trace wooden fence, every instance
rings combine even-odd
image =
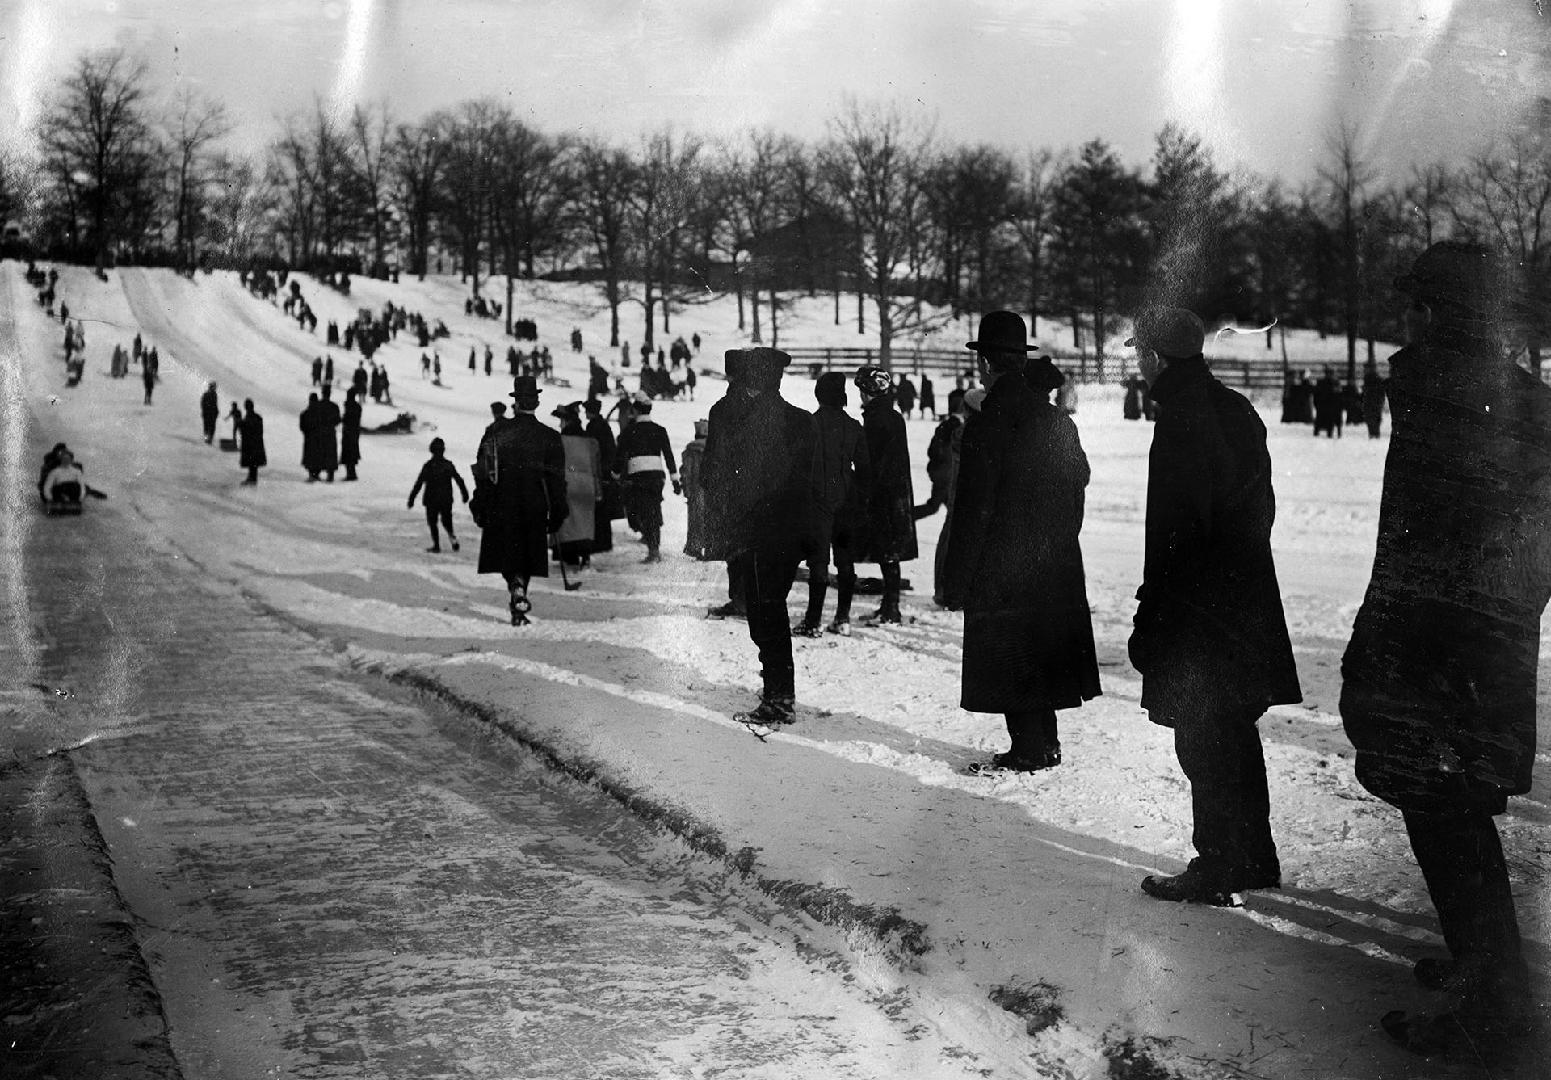
[[[1286,370],[1296,375],[1307,370],[1316,379],[1328,365],[1340,380],[1345,378],[1346,358],[1291,362],[1285,370],[1279,355],[1253,359],[1209,358],[1213,373],[1226,384],[1248,389],[1277,389],[1284,385]],[[971,383],[977,378],[974,355],[968,350],[921,349],[894,346],[891,350],[891,369],[899,374],[928,375],[935,380],[953,381],[961,376]],[[881,351],[872,347],[788,347],[783,350],[793,357],[793,371],[807,369],[812,379],[828,370],[852,371],[859,366],[878,364]],[[1081,383],[1119,384],[1135,370],[1135,359],[1128,355],[1099,358],[1055,350],[1044,351],[1061,370]],[[1387,358],[1378,360],[1380,376],[1388,377]]]

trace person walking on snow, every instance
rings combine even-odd
[[[356,468],[361,459],[360,450],[360,439],[362,416],[363,412],[358,390],[353,385],[347,392],[342,414],[340,432],[340,453],[339,460],[345,471],[344,481],[348,482],[358,480]]]
[[[212,381],[208,383],[200,399],[200,409],[204,438],[207,445],[213,443],[220,414],[219,402],[216,383]]]
[[[541,392],[533,375],[521,375],[513,379],[513,416],[487,428],[481,441],[473,470],[475,493],[470,507],[482,532],[477,573],[501,575],[507,584],[511,622],[514,626],[528,625],[531,605],[527,592],[532,576],[548,577],[548,537],[557,531],[567,515],[564,447],[559,434],[541,423],[535,416]]]
[[[728,372],[738,372],[737,384],[710,410],[706,447],[702,464],[702,483],[709,503],[719,509],[718,552],[739,566],[750,637],[760,653],[762,696],[756,708],[734,715],[738,721],[768,726],[791,724],[795,719],[795,672],[787,600],[809,531],[808,523],[814,500],[815,427],[812,415],[784,401],[779,392],[781,376],[791,360],[788,354],[777,349],[760,347],[727,351]]]
[[[555,556],[563,564],[579,571],[589,566],[595,529],[595,516],[601,495],[602,469],[597,442],[587,436],[582,425],[580,402],[574,402],[556,408],[552,413],[561,423],[560,433],[565,453],[568,514],[555,536]],[[567,588],[577,588],[580,582],[568,581]]]
[[[423,464],[408,498],[407,507],[413,509],[416,498],[423,493],[422,503],[431,537],[431,546],[426,550],[430,553],[441,553],[438,523],[445,529],[453,551],[458,552],[460,547],[452,522],[453,500],[453,484],[457,486],[464,504],[469,503],[469,492],[455,465],[445,459],[445,444],[443,438],[435,437],[429,445],[430,459]]]
[[[1270,705],[1299,703],[1301,695],[1271,549],[1275,502],[1265,429],[1251,403],[1213,377],[1203,356],[1204,328],[1199,318],[1185,309],[1164,306],[1140,313],[1128,344],[1136,348],[1140,370],[1159,406],[1149,458],[1143,578],[1129,644],[1130,661],[1143,678],[1141,704],[1153,722],[1172,729],[1177,757],[1191,789],[1196,856],[1180,875],[1144,877],[1141,889],[1153,898],[1237,907],[1242,890],[1280,887],[1280,864],[1270,828],[1267,778],[1257,721]]]
[[[258,481],[258,469],[267,465],[263,418],[255,410],[252,399],[245,399],[241,428],[239,466],[248,470],[247,478],[241,483],[245,485],[256,485]]]
[[[812,638],[820,636],[823,610],[828,583],[828,566],[832,557],[837,571],[837,608],[829,631],[844,635],[849,633],[849,613],[856,580],[853,546],[861,530],[863,493],[871,487],[871,469],[867,443],[861,424],[846,414],[846,376],[839,372],[825,372],[814,384],[818,407],[813,414],[815,441],[814,465],[816,490],[804,552],[809,574],[809,598],[804,618],[791,630],[796,635]]]
[[[934,562],[934,602],[944,607],[943,584],[945,577],[945,560],[949,545],[955,484],[959,462],[961,442],[968,411],[963,390],[956,389],[947,394],[948,415],[939,422],[928,445],[927,473],[931,486],[928,501],[914,508],[913,515],[917,522],[934,514],[946,506],[947,512],[939,537]]]
[[[586,417],[584,432],[598,444],[600,464],[605,466],[600,493],[600,501],[596,509],[592,553],[612,551],[612,520],[622,514],[618,483],[610,474],[617,446],[612,428],[601,414],[601,402],[594,398],[590,398],[582,404]]]
[[[867,517],[864,542],[856,553],[856,562],[878,563],[883,581],[883,598],[879,610],[867,620],[871,624],[900,624],[901,563],[918,557],[908,443],[904,420],[894,408],[893,376],[882,367],[862,366],[853,379],[862,396],[863,424],[872,471],[871,484],[865,493]]]
[[[342,417],[339,407],[331,399],[331,384],[325,380],[315,416],[317,460],[318,470],[325,474],[327,482],[334,483],[334,475],[339,466],[339,450],[336,430],[340,425]]]
[[[627,522],[632,529],[640,533],[648,548],[642,563],[661,562],[662,495],[665,480],[671,479],[674,495],[682,493],[675,458],[665,429],[650,419],[652,402],[643,397],[633,405],[636,419],[620,434],[611,471],[623,481]]]
[[[1437,915],[1449,958],[1424,957],[1414,968],[1418,982],[1448,994],[1445,1010],[1431,1014],[1388,1013],[1380,1023],[1406,1049],[1523,1076],[1513,1069],[1545,1061],[1545,1042],[1495,816],[1506,813],[1509,797],[1529,792],[1537,759],[1537,674],[1541,657],[1541,619],[1551,593],[1551,390],[1513,362],[1504,344],[1509,274],[1496,253],[1472,244],[1444,240],[1423,252],[1396,285],[1411,301],[1405,316],[1408,344],[1390,359],[1391,438],[1385,466],[1373,571],[1342,662],[1341,714],[1356,753],[1355,776],[1368,791],[1398,809]]]
[[[977,355],[986,395],[977,414],[965,422],[953,492],[942,588],[945,606],[965,612],[961,709],[1004,715],[1011,749],[969,767],[972,773],[1033,772],[1062,764],[1056,710],[1077,708],[1101,692],[1079,540],[1089,468],[1074,421],[1048,398],[1065,377],[1027,341],[1025,322],[1015,313],[995,310],[982,318],[977,339],[966,343]]]

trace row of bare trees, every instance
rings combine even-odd
[[[1354,376],[1361,348],[1399,333],[1392,279],[1423,246],[1447,235],[1478,239],[1505,249],[1524,270],[1522,344],[1538,368],[1551,276],[1551,104],[1506,138],[1465,161],[1417,168],[1402,180],[1380,177],[1350,126],[1331,132],[1315,179],[1297,188],[1223,169],[1198,136],[1170,124],[1158,133],[1150,161],[1129,165],[1101,138],[1063,152],[947,144],[923,117],[894,105],[848,100],[830,120],[828,137],[810,144],[767,129],[716,142],[664,127],[628,145],[543,132],[503,104],[479,100],[413,120],[395,119],[385,104],[338,113],[321,104],[287,122],[260,160],[222,151],[230,126],[220,104],[185,92],[158,109],[151,103],[143,66],[117,51],[84,55],[56,93],[43,126],[39,167],[0,161],[0,216],[28,206],[45,242],[98,258],[163,256],[185,267],[213,257],[234,264],[267,257],[298,267],[400,267],[417,275],[449,262],[478,294],[492,277],[504,277],[509,318],[512,279],[564,273],[597,283],[619,344],[622,310],[638,305],[645,341],[671,329],[673,314],[709,296],[736,294],[741,327],[756,341],[778,342],[783,297],[833,293],[836,324],[845,319],[841,296],[854,293],[857,333],[874,335],[882,352],[947,318],[1003,306],[1070,323],[1073,347],[1103,356],[1117,325],[1141,303],[1175,303],[1242,324],[1290,323],[1346,336],[1348,374]]]

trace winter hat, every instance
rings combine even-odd
[[[890,393],[894,387],[893,375],[884,368],[873,366],[862,366],[857,371],[852,382],[857,386],[864,399],[869,399]]]
[[[1021,316],[1009,311],[992,311],[982,317],[977,338],[966,343],[966,348],[977,352],[984,358],[988,366],[994,369],[1020,366],[1027,353],[1039,351],[1039,346],[1028,343],[1026,326]]]
[[[601,402],[594,397],[583,402],[583,408],[585,412],[591,415],[601,414]]]
[[[636,394],[633,400],[633,410],[638,415],[648,415],[652,410],[653,401],[648,397],[641,394]]]
[[[947,394],[947,410],[951,414],[957,411],[959,405],[963,403],[966,395],[965,391],[960,389],[956,389]]]
[[[440,437],[436,437],[429,443],[429,451],[434,455],[439,455],[445,452],[445,441]]]
[[[738,363],[741,378],[750,385],[762,390],[778,388],[784,370],[791,362],[791,356],[782,350],[766,347],[752,347],[740,350],[742,355]]]
[[[1503,292],[1506,285],[1503,260],[1486,246],[1447,239],[1430,246],[1414,262],[1409,272],[1394,279],[1397,289],[1423,302],[1447,302],[1479,314],[1490,314],[1496,306],[1494,298]]]
[[[1123,343],[1128,347],[1147,348],[1166,359],[1187,359],[1202,355],[1206,330],[1202,322],[1193,312],[1177,307],[1152,307],[1139,312],[1134,321],[1133,335]]]
[[[1046,356],[1033,357],[1023,371],[1024,380],[1037,392],[1045,393],[1058,388],[1066,382],[1066,377]]]
[[[847,404],[846,377],[842,372],[825,372],[819,376],[815,386],[815,396],[820,405],[843,407]]]
[[[513,381],[513,390],[510,395],[513,399],[517,408],[531,411],[537,409],[539,402],[540,391],[535,377],[530,375],[517,375]]]

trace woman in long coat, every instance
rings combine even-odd
[[[855,561],[879,564],[883,580],[883,600],[875,621],[899,623],[900,618],[901,563],[918,557],[908,443],[904,419],[895,408],[891,375],[879,367],[861,367],[853,381],[862,395],[863,426],[872,469],[871,484],[866,495],[867,515],[864,539]]]
[[[1063,377],[1046,359],[1029,359],[1029,371],[989,369],[989,389],[978,413],[971,413],[963,431],[945,564],[944,596],[948,606],[965,610],[961,707],[969,711],[1004,714],[1013,743],[1010,753],[993,758],[991,765],[1030,770],[1061,763],[1055,712],[1076,707],[1101,693],[1079,540],[1089,468],[1074,421],[1047,398]]]
[[[602,487],[602,474],[598,443],[584,433],[577,404],[559,407],[553,412],[561,421],[561,437],[565,458],[566,496],[569,509],[566,518],[555,535],[558,558],[568,566],[587,566],[592,549],[595,532],[595,514]]]
[[[359,400],[359,391],[353,387],[347,391],[342,417],[339,460],[346,473],[344,480],[349,481],[357,481],[356,466],[361,459],[359,445],[362,415],[362,407]]]

